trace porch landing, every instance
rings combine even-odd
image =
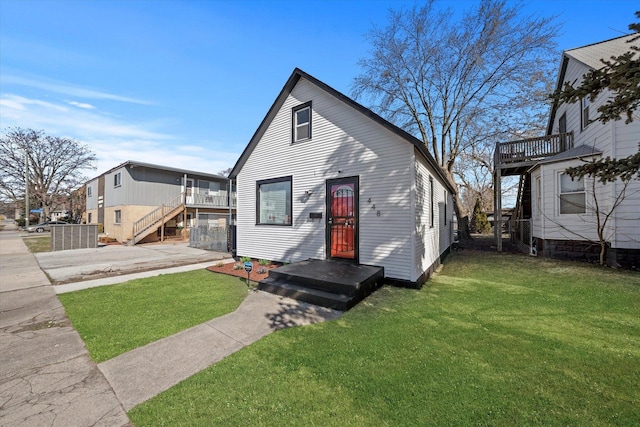
[[[346,311],[361,301],[382,285],[384,274],[384,268],[365,265],[360,265],[345,261],[308,259],[304,261],[282,266],[270,271],[267,278],[259,282],[258,289],[302,301],[342,311]]]

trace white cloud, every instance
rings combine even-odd
[[[180,136],[164,132],[162,129],[173,120],[161,120],[133,123],[111,114],[99,112],[97,109],[73,108],[68,107],[69,101],[64,104],[57,104],[7,93],[0,100],[0,113],[2,128],[12,126],[44,130],[48,134],[73,138],[88,146],[96,155],[98,159],[96,172],[85,171],[89,178],[96,176],[128,160],[137,161],[208,173],[217,173],[235,164],[239,153],[223,151],[226,145],[208,141],[199,144],[195,141],[186,141]]]
[[[44,90],[52,92],[80,98],[97,99],[117,101],[145,105],[151,105],[154,103],[147,101],[129,97],[112,94],[106,92],[72,85],[64,82],[60,82],[38,78],[29,78],[13,75],[2,75],[1,80],[2,84],[9,84],[25,86]]]
[[[74,101],[67,101],[68,104],[82,109],[95,109],[96,107],[92,105],[87,103],[83,103]]]

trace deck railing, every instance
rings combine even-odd
[[[221,192],[221,195],[210,195],[206,194],[194,193],[186,196],[186,202],[187,206],[211,207],[220,208],[225,208],[229,207],[229,200],[228,196],[226,192]],[[233,193],[231,197],[231,207],[235,206],[235,193]]]
[[[573,131],[571,132],[506,142],[497,144],[495,154],[495,165],[501,165],[519,163],[534,162],[563,152],[573,148]]]

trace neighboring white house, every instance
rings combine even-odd
[[[547,135],[561,134],[573,131],[573,147],[539,162],[530,170],[532,187],[531,195],[533,236],[536,240],[538,254],[552,257],[569,258],[591,258],[587,254],[598,250],[593,243],[598,241],[593,193],[593,179],[588,177],[573,180],[564,172],[567,167],[578,166],[589,160],[608,157],[620,159],[636,153],[640,148],[640,118],[636,115],[633,122],[625,124],[626,117],[604,124],[599,121],[590,121],[598,116],[597,109],[610,98],[610,91],[605,91],[592,102],[585,98],[580,102],[572,104],[553,105],[547,129]],[[623,201],[615,210],[606,228],[605,236],[610,245],[608,260],[612,263],[640,267],[640,182],[636,180],[626,190]],[[578,84],[589,70],[603,67],[602,59],[609,59],[629,51],[632,44],[627,42],[634,36],[625,36],[590,45],[565,51],[562,56],[557,84],[558,89],[566,82]],[[604,185],[596,181],[595,190],[601,213],[607,213],[622,190],[622,183],[618,182]],[[640,46],[640,41],[636,40],[633,45]]]
[[[230,178],[237,181],[237,255],[282,262],[294,262],[307,259],[346,259],[357,263],[384,267],[385,277],[404,285],[417,287],[426,281],[452,243],[453,190],[424,146],[420,141],[339,92],[300,70],[295,69],[231,172]]]

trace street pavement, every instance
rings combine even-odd
[[[56,294],[97,286],[104,286],[152,275],[202,268],[220,260],[231,261],[226,255],[189,248],[185,245],[109,246],[97,249],[31,254],[23,243],[21,235],[10,222],[3,222],[7,226],[0,234],[0,426],[132,426],[125,412],[249,344],[274,331],[339,318],[340,312],[259,291],[252,291],[236,311],[139,348],[97,365],[90,358],[78,333],[73,329]],[[47,274],[55,283],[65,283],[54,286],[48,281]]]

